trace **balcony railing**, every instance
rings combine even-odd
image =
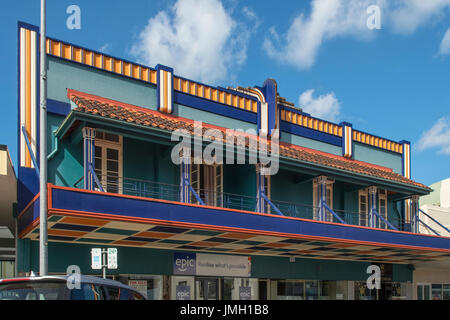
[[[130,178],[124,178],[116,176],[107,176],[97,175],[99,181],[106,192],[149,198],[181,202],[181,189],[180,185],[176,185],[146,180]],[[257,198],[253,197],[230,193],[220,192],[214,192],[213,190],[199,189],[194,189],[198,197],[203,201],[204,205],[232,209],[257,212]],[[271,199],[272,204],[285,216],[314,220],[319,220],[320,207],[299,203],[282,201]],[[368,214],[363,214],[346,210],[339,210],[333,209],[334,215],[330,211],[325,209],[325,221],[337,223],[343,223],[351,225],[368,226]],[[409,230],[403,220],[399,218],[389,217],[387,220],[390,224],[399,230]],[[384,229],[389,228],[385,222],[376,217],[376,227]],[[271,205],[267,204],[265,209],[266,213],[277,214]],[[83,187],[83,178],[80,178],[73,186],[82,189]],[[196,196],[191,194],[189,203],[200,204]],[[100,191],[99,187],[96,190]]]

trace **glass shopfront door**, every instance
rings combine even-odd
[[[220,299],[219,294],[219,283],[218,278],[196,278],[195,281],[195,295],[196,295],[195,299],[198,300],[218,300]]]
[[[419,284],[421,283],[417,284],[417,300],[431,300],[431,284]]]

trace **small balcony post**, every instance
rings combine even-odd
[[[265,200],[262,195],[263,192],[264,194],[265,188],[265,177],[262,172],[263,171],[262,169],[263,165],[259,163],[260,164],[256,164],[257,187],[257,206],[256,211],[259,212],[263,213],[266,211],[265,208]]]
[[[89,169],[89,164],[91,164],[92,168],[95,168],[95,144],[96,128],[85,127],[82,129],[83,137],[83,147],[84,155],[83,159],[84,177],[84,189],[89,190],[95,190],[95,183],[94,178],[92,174]]]
[[[327,197],[327,186],[328,180],[326,176],[319,176],[317,179],[317,185],[318,191],[317,189],[318,201],[319,203],[314,205],[319,207],[319,211],[318,220],[323,221],[327,220],[326,219],[326,210],[323,204],[325,203],[326,205]]]
[[[190,172],[191,168],[190,149],[188,153],[185,149],[182,150],[183,154],[181,158],[180,173],[180,201],[186,203],[190,203],[190,191],[189,187],[190,181]]]
[[[410,218],[411,226],[411,232],[417,233],[419,232],[418,228],[419,224],[418,222],[419,206],[419,196],[417,195],[413,195],[411,198],[411,220]]]
[[[377,209],[377,187],[373,186],[372,186],[368,188],[368,195],[369,215],[369,221],[368,225],[372,228],[376,228],[377,226],[377,222],[376,224],[377,218],[375,212]]]

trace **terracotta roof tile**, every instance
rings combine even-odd
[[[68,93],[69,98],[77,105],[76,112],[81,112],[99,115],[105,117],[169,131],[174,131],[178,129],[184,129],[194,136],[194,120],[179,117],[127,104],[80,92],[69,90]],[[279,147],[280,156],[282,156],[322,165],[337,169],[384,179],[416,186],[422,188],[429,189],[427,186],[397,174],[392,169],[360,161],[353,160],[316,150],[280,142]],[[220,140],[225,143],[226,142],[225,128],[203,123],[203,135],[207,129],[213,128],[220,130],[223,134],[225,138]],[[258,139],[257,136],[245,134],[250,139]],[[249,142],[246,138],[245,143],[246,147],[249,147]]]

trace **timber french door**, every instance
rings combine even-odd
[[[387,222],[388,218],[387,199],[387,192],[385,189],[381,189],[378,194],[379,200],[378,207],[378,211],[379,215],[385,219]],[[385,222],[380,219],[379,220],[379,228],[386,229],[388,228],[388,226]]]
[[[101,132],[97,132],[95,143],[95,172],[105,192],[117,193],[122,194],[123,190],[122,171],[122,137],[116,135],[108,134]]]
[[[359,191],[359,225],[362,226],[368,226],[368,199],[368,191],[366,190],[363,190]]]
[[[319,214],[320,200],[318,196],[319,190],[318,191],[319,185],[318,183],[314,181],[313,184],[313,219],[315,220],[319,220]],[[326,187],[326,203],[329,208],[333,210],[333,184],[328,183]],[[325,221],[333,222],[333,214],[327,210],[325,210],[326,214],[325,215]]]
[[[202,164],[191,164],[191,185],[194,190],[201,199],[205,204],[205,205],[223,207],[223,165],[221,164],[208,165]],[[198,202],[194,195],[191,195],[191,202],[194,203],[198,203]]]

